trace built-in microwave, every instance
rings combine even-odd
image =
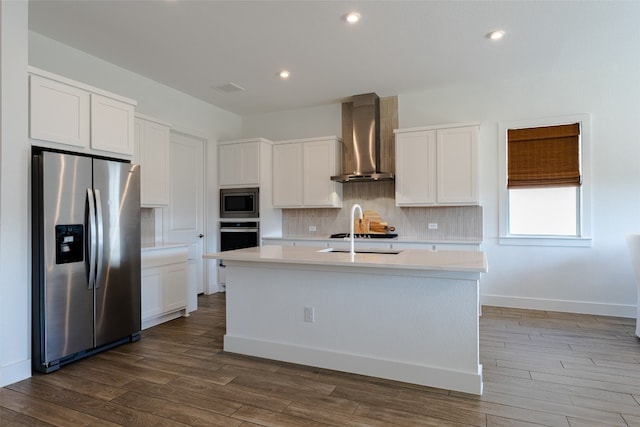
[[[220,218],[259,218],[259,188],[233,188],[231,189],[220,189]]]

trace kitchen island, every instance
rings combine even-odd
[[[488,271],[484,253],[477,251],[440,251],[412,250],[349,254],[311,247],[265,246],[204,255],[208,258],[224,259],[226,267],[227,328],[224,340],[224,350],[231,352],[477,394],[482,394],[482,367],[479,361],[479,282],[481,273]]]

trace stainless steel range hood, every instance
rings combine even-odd
[[[343,174],[331,177],[331,180],[342,182],[377,181],[394,179],[393,173],[380,171],[380,114],[379,97],[374,93],[353,96],[352,122],[353,136],[351,142],[347,142],[343,149]]]

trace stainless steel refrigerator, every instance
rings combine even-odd
[[[34,147],[32,153],[32,305],[33,324],[32,355],[34,370],[45,373],[55,371],[62,365],[123,343],[139,340],[141,327],[140,176],[139,166],[111,159],[91,157],[51,151]]]

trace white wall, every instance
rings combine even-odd
[[[484,304],[635,317],[636,290],[625,242],[625,234],[640,231],[640,146],[635,126],[640,115],[640,61],[636,57],[626,64],[603,65],[602,69],[582,70],[564,74],[553,73],[485,84],[481,86],[441,88],[436,90],[399,94],[399,127],[412,127],[458,122],[481,121],[480,137],[481,203],[484,208],[484,249],[488,255],[489,269],[481,283]],[[527,119],[589,112],[592,116],[592,226],[593,246],[589,248],[503,246],[498,244],[498,121]],[[277,140],[290,138],[293,126],[301,133],[300,123],[314,123],[316,135],[332,134],[339,128],[340,114],[329,115],[327,111],[339,111],[339,104],[333,109],[309,109],[243,118],[243,131]]]
[[[0,387],[30,376],[31,369],[30,350],[31,325],[30,318],[30,250],[29,195],[28,191],[30,151],[27,139],[27,23],[27,1],[0,1],[0,191]]]
[[[246,115],[242,117],[242,134],[244,138],[262,137],[273,141],[326,136],[342,136],[341,121],[342,108],[341,103],[333,104],[288,111],[263,114]]]

